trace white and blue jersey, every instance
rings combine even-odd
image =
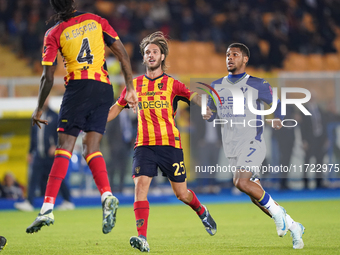
[[[264,110],[264,103],[271,105],[273,101],[273,93],[270,84],[263,79],[254,77],[244,73],[243,74],[233,75],[229,75],[215,81],[211,85],[217,92],[223,105],[221,105],[217,96],[213,94],[215,100],[209,97],[208,106],[213,110],[213,116],[207,121],[212,121],[215,119],[215,125],[217,128],[219,123],[224,123],[221,125],[223,146],[226,157],[239,157],[242,153],[246,153],[248,156],[252,151],[252,144],[258,144],[258,150],[264,150],[264,156],[265,154],[265,144],[263,139],[264,121],[264,116],[252,113],[248,106],[248,100],[250,93],[253,107],[258,110]],[[231,88],[236,88],[243,92],[244,102],[244,114],[234,114],[233,109],[233,104],[234,100],[233,95],[228,87]],[[278,101],[277,107],[274,113],[275,117],[282,119],[281,112],[281,104],[279,100]],[[217,107],[214,103],[214,100],[217,104]],[[250,149],[249,153],[246,150]]]

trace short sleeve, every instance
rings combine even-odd
[[[185,84],[177,80],[174,80],[173,89],[173,91],[175,94],[176,95],[186,98],[190,100],[190,95],[191,95],[190,91],[185,85]]]
[[[126,88],[124,88],[121,94],[116,103],[118,106],[123,107],[127,106],[128,103],[127,102],[124,98],[125,98],[126,92]]]
[[[259,87],[259,92],[258,96],[259,100],[263,101],[269,105],[272,103],[273,97],[273,93],[272,89],[270,85],[267,81],[263,80],[262,86]]]
[[[273,101],[273,91],[270,84],[266,81],[264,79],[261,88],[260,86],[259,96],[258,96],[260,100],[261,100],[270,106],[272,105]],[[276,111],[275,109],[274,115],[276,118],[280,118],[281,120],[284,118],[281,114],[281,102],[278,98],[277,104]]]
[[[105,44],[108,46],[112,45],[116,40],[119,40],[118,34],[117,33],[108,22],[105,18],[101,18],[101,24],[103,32],[104,40]]]
[[[57,55],[59,47],[58,43],[56,39],[51,32],[52,28],[51,29],[47,31],[44,38],[44,42],[42,58],[42,65],[49,65],[47,66],[57,65]]]

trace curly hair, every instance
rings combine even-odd
[[[75,0],[50,0],[50,3],[53,9],[56,13],[56,14],[51,17],[48,21],[52,20],[53,18],[56,22],[61,21],[66,21],[73,17],[73,14],[75,10],[74,1]]]
[[[163,72],[166,71],[167,67],[166,63],[166,59],[169,53],[168,42],[162,31],[157,31],[147,36],[141,41],[140,46],[140,50],[143,57],[144,57],[144,52],[146,47],[150,44],[154,44],[158,46],[161,52],[161,54],[164,54],[164,59],[161,64],[161,67]]]

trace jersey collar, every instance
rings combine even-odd
[[[235,84],[242,80],[247,74],[245,72],[243,73],[234,75],[230,74],[227,77],[227,81],[232,84]]]
[[[153,79],[149,78],[146,74],[144,75],[148,80],[153,81],[154,81],[160,78],[165,75],[164,71],[161,75]]]

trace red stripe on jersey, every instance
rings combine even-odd
[[[153,139],[155,138],[155,134],[149,134],[148,132],[148,136],[147,138],[143,135],[143,144],[149,145],[150,143],[150,135]],[[154,87],[155,81],[150,81],[149,79],[148,86],[148,91],[154,91]],[[152,121],[153,123],[151,108],[147,114],[150,116],[148,116]],[[154,99],[154,97],[148,97],[148,101],[153,101]],[[146,130],[148,130],[147,123],[147,122],[145,119]],[[144,135],[144,124],[143,126],[143,133]],[[145,118],[145,111],[143,111],[144,116]]]
[[[70,80],[74,80],[74,76],[75,76],[73,71],[72,73],[71,71],[70,76]]]
[[[144,111],[145,110],[140,110],[140,114],[142,123],[143,135],[143,145],[150,145],[144,141],[147,141],[149,142],[149,136],[147,122],[145,118]]]
[[[154,87],[155,81],[151,81],[151,79],[148,83],[148,91],[154,91]],[[151,97],[148,97],[148,100],[152,100],[155,98]]]
[[[136,86],[135,88],[137,93],[140,92],[141,92],[142,88],[143,80],[144,75],[137,77]],[[139,132],[137,132],[137,134],[135,144],[137,145],[139,141]],[[142,100],[142,98],[140,97],[138,97],[138,101],[141,102]],[[139,110],[140,116],[141,117],[142,110]],[[142,119],[141,121],[143,122]],[[138,106],[137,107],[138,109]]]
[[[100,80],[101,74],[96,72],[95,75],[95,80],[100,81],[102,80]]]
[[[150,113],[154,129],[154,133],[156,144],[157,145],[162,145],[162,135],[160,125],[158,121],[157,114],[156,116],[155,109],[150,109]],[[157,138],[161,138],[159,139],[157,141]]]
[[[174,99],[176,95],[174,91],[174,89],[172,89],[172,92],[170,97],[171,107],[174,101]],[[172,106],[170,110],[172,111],[172,116],[173,114],[173,108]]]
[[[81,73],[81,79],[88,79],[88,71],[86,70],[82,70]]]
[[[164,75],[162,81],[161,81],[163,84],[161,91],[162,90],[166,91],[167,90],[168,76],[166,75]]]
[[[137,79],[136,85],[136,89],[135,87],[137,93],[140,92],[141,92],[143,83],[143,76],[139,76]],[[140,96],[139,99],[141,99]]]
[[[139,141],[139,136],[138,127],[137,129],[137,134],[135,142],[135,147],[134,147],[135,149]]]
[[[110,80],[108,76],[108,72],[105,70],[103,66],[102,65],[101,69],[104,74],[106,77],[106,79],[107,83],[111,84]]]
[[[160,100],[166,100],[166,96],[160,96]]]
[[[169,145],[175,147],[175,137],[173,131],[172,125],[169,123],[168,118],[169,120],[168,109],[161,109],[162,114],[162,118],[164,119],[166,123],[166,127],[169,140]]]

